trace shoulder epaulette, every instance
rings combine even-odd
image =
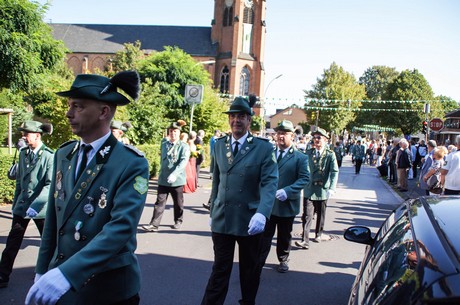
[[[137,154],[138,156],[145,157],[145,154],[134,146],[132,145],[124,144],[124,146]]]
[[[223,139],[227,137],[225,134],[224,136],[222,136],[216,139],[216,141],[222,140]]]
[[[79,142],[76,140],[71,140],[66,142],[62,144],[61,144],[59,148],[62,148],[71,144],[74,143]]]
[[[254,137],[255,139],[259,139],[264,141],[268,141],[266,142],[270,141],[268,138],[262,137]]]
[[[46,146],[44,149],[45,150],[51,153],[55,153],[53,152],[55,151],[50,148]]]

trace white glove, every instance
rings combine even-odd
[[[41,278],[42,274],[40,274],[36,273],[34,279],[34,283],[35,283]]]
[[[208,222],[210,227],[212,226],[212,218],[210,217]]]
[[[328,190],[327,193],[327,199],[329,199],[331,197],[335,194],[335,191],[333,190]]]
[[[279,189],[278,191],[277,189],[275,196],[278,200],[283,201],[285,201],[287,199],[287,195],[284,189]]]
[[[39,279],[30,289],[27,295],[25,302],[26,305],[33,304],[53,305],[72,287],[68,281],[59,269],[60,268],[55,268],[50,270],[43,275]]]
[[[170,184],[174,183],[177,179],[176,175],[172,174],[170,174],[167,179],[167,182]]]
[[[258,234],[264,231],[265,224],[266,222],[266,218],[263,214],[259,213],[255,213],[251,219],[248,226],[249,229],[248,232],[249,235],[253,235]]]
[[[26,212],[26,215],[31,218],[33,218],[37,216],[38,214],[38,212],[33,209],[34,208],[29,207]]]

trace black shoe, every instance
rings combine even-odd
[[[6,288],[8,285],[9,279],[6,277],[2,275],[0,275],[0,288]]]
[[[158,232],[159,230],[160,229],[156,226],[152,225],[145,225],[141,227],[143,228],[143,229],[150,232]]]
[[[175,223],[172,227],[172,228],[177,230],[181,228],[181,224],[183,223],[180,222],[175,222]]]
[[[210,205],[206,203],[203,203],[202,205],[205,209],[210,210]]]
[[[278,265],[276,270],[281,273],[284,273],[288,272],[289,268],[288,263],[285,261],[282,262],[281,261],[279,265]]]
[[[300,241],[296,241],[295,244],[297,246],[303,249],[307,249],[305,250],[309,249],[309,244],[307,242],[303,241],[299,242]]]

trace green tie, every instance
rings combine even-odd
[[[77,181],[84,171],[86,167],[88,159],[88,155],[87,157],[88,152],[93,148],[91,147],[93,146],[89,145],[82,144],[82,154],[83,152],[82,158],[79,169],[78,168],[77,176],[75,181]]]
[[[279,163],[281,160],[283,156],[284,151],[282,150],[278,152],[280,153],[279,154],[277,159],[277,163]]]

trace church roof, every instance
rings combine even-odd
[[[62,24],[54,23],[50,25],[53,30],[53,35],[55,39],[62,40],[67,48],[73,53],[104,53],[113,54],[123,49],[123,43],[133,43],[138,40],[141,42],[141,49],[150,51],[153,50],[162,51],[165,46],[176,46],[192,56],[205,56],[216,57],[217,53],[217,45],[212,43],[211,38],[211,27],[175,26],[135,25],[107,25],[85,24]]]

